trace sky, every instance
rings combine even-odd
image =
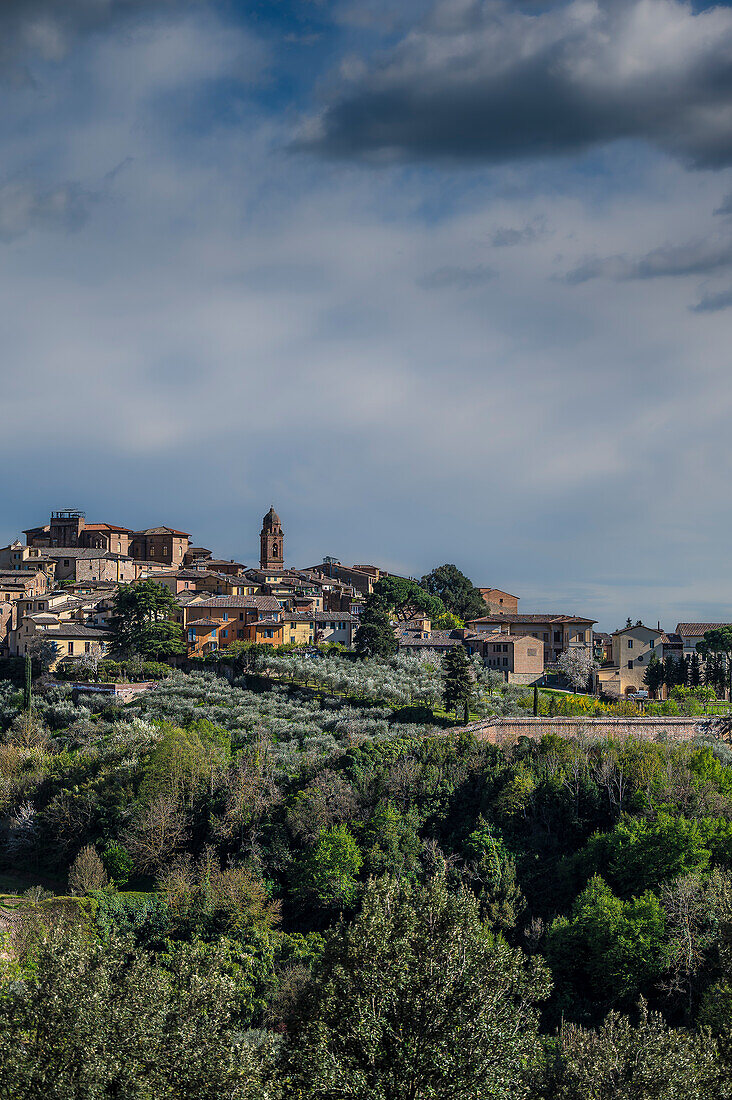
[[[730,420],[732,400],[732,9],[666,0],[524,0],[3,0],[0,10],[0,545],[59,508],[83,508],[89,519],[138,528],[161,524],[183,529],[218,555],[255,564],[262,516],[273,503],[284,521],[288,563],[309,566],[326,555],[417,576],[453,561],[477,583],[520,595],[520,610],[582,613],[615,630],[629,616],[672,629],[679,620],[732,621]]]

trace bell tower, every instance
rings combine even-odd
[[[260,566],[262,570],[280,570],[284,568],[284,537],[280,519],[272,506],[269,511],[264,517],[260,538]]]

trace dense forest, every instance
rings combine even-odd
[[[294,654],[231,682],[213,672],[174,673],[124,707],[75,693],[64,683],[35,684],[31,706],[20,681],[0,681],[0,908],[5,930],[0,993],[0,1097],[280,1100],[441,1100],[448,1097],[565,1100],[708,1100],[732,1096],[732,751],[722,739],[678,744],[555,738],[492,746],[435,714],[434,670],[415,659],[353,662],[328,656],[308,666]],[[521,691],[486,684],[494,712],[521,713]]]

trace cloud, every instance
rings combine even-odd
[[[376,162],[408,160],[496,163],[577,153],[619,139],[641,139],[697,167],[732,164],[732,9],[724,6],[697,11],[679,0],[576,0],[532,14],[502,0],[440,0],[430,17],[413,27],[385,57],[368,68],[350,67],[354,78],[343,81],[319,117],[307,121],[297,145],[331,157],[371,159]]]
[[[724,197],[719,207],[713,211],[714,215],[723,216],[732,215],[732,192]]]
[[[34,83],[28,63],[34,58],[44,61],[60,61],[66,54],[76,36],[107,27],[121,20],[152,11],[179,8],[193,4],[197,0],[2,0],[0,7],[0,78],[15,85],[28,85]]]
[[[91,207],[99,196],[85,189],[77,182],[67,182],[44,188],[33,182],[24,180],[14,180],[0,186],[0,241],[9,242],[35,229],[47,229],[65,232],[72,232],[80,229],[88,219]]]
[[[451,288],[461,290],[467,290],[484,285],[498,277],[497,271],[485,265],[478,265],[471,267],[464,267],[452,265],[444,265],[417,279],[417,284],[423,288],[431,290]]]
[[[546,236],[547,232],[546,219],[539,217],[521,228],[509,227],[500,227],[491,234],[491,244],[495,247],[511,247],[519,245],[532,243]]]
[[[657,248],[638,258],[632,259],[622,255],[588,259],[565,275],[562,280],[571,285],[577,285],[596,278],[605,278],[617,281],[653,279],[663,277],[676,277],[711,273],[732,266],[732,241],[722,242],[706,240],[678,245],[670,245]]]
[[[719,292],[705,294],[698,303],[690,308],[692,312],[717,312],[732,307],[732,287]]]

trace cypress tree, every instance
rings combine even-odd
[[[446,709],[454,708],[456,716],[461,703],[464,707],[465,721],[469,716],[469,705],[474,689],[474,683],[468,658],[463,645],[456,645],[448,651],[444,661],[446,675],[444,693],[444,698]]]
[[[25,659],[25,676],[23,700],[23,708],[25,712],[30,712],[32,708],[32,662],[30,654],[26,654]]]

